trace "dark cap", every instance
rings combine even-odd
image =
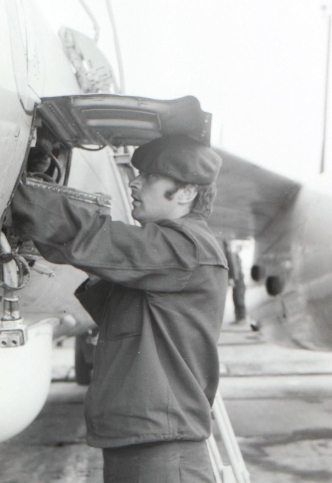
[[[222,162],[220,157],[210,148],[189,137],[177,135],[159,138],[141,146],[135,150],[132,159],[132,164],[139,170],[148,173],[154,173],[170,177],[180,182],[202,185],[210,184],[216,179]]]

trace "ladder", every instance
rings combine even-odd
[[[214,436],[212,433],[207,442],[208,450],[215,478],[217,483],[250,483],[250,476],[244,461],[230,421],[223,400],[218,389],[212,409],[212,413],[215,420],[223,442],[226,451],[229,459],[230,465],[224,465]]]

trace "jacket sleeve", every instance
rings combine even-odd
[[[113,284],[107,281],[98,279],[98,280],[93,282],[89,279],[87,279],[77,288],[74,294],[84,308],[89,314],[97,325],[100,326],[102,322],[103,318],[104,311],[108,300],[111,295],[112,291]]]
[[[184,288],[197,264],[197,251],[195,243],[181,231],[151,223],[142,228],[111,220],[111,217],[99,212],[97,207],[93,212],[85,203],[77,204],[63,195],[45,190],[37,190],[28,186],[20,185],[12,204],[14,223],[19,231],[34,241],[42,256],[53,263],[69,264],[106,280],[134,288],[153,291],[170,292],[179,291]]]

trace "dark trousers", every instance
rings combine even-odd
[[[215,483],[215,480],[207,448],[206,442],[175,441],[162,443],[140,444],[119,448],[111,448],[103,449],[104,465],[104,483]]]
[[[239,321],[246,318],[245,295],[245,284],[243,278],[239,278],[238,280],[235,280],[233,288],[233,298],[236,320],[237,321]]]

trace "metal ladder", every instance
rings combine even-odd
[[[212,413],[215,420],[223,442],[226,451],[229,459],[230,465],[224,465],[214,436],[212,433],[207,441],[207,445],[214,474],[217,483],[250,483],[250,476],[244,461],[230,421],[222,398],[218,389],[212,410]]]

